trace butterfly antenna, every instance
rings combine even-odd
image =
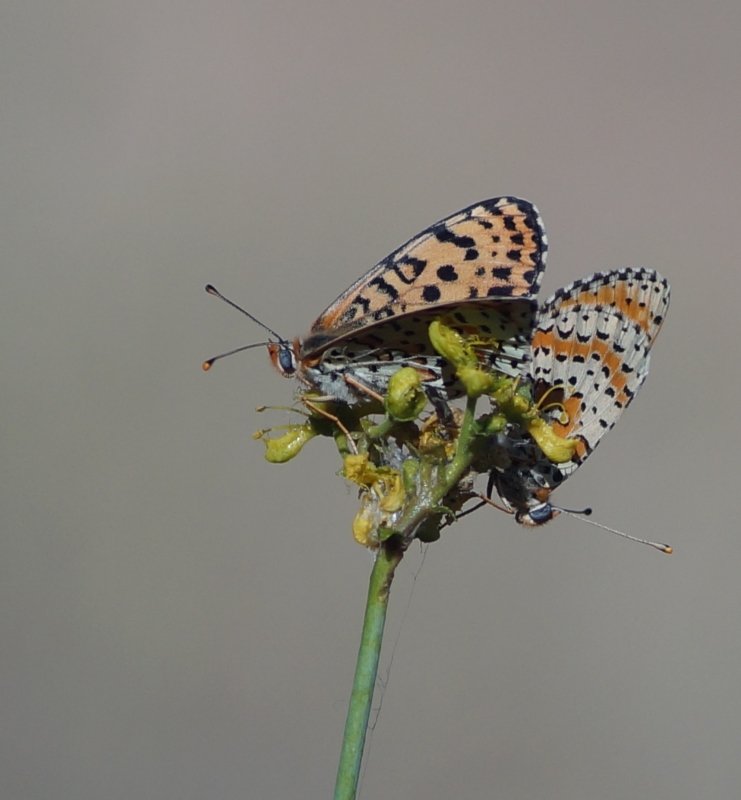
[[[278,339],[279,343],[286,343],[286,340],[274,331],[251,314],[223,295],[212,285],[208,284],[205,288],[206,292],[221,299],[223,301],[239,311]],[[246,348],[240,348],[231,352],[234,353]],[[249,345],[252,346],[260,346],[258,345]],[[223,356],[232,354],[228,353]],[[222,356],[216,357],[221,358]]]
[[[592,509],[588,508],[583,511],[576,511],[554,507],[554,509],[568,514],[585,522],[612,533],[616,534],[629,540],[648,545],[664,553],[669,554],[673,553],[673,548],[668,545],[639,538],[625,533],[591,520],[585,518],[585,516],[592,513]]]
[[[593,509],[591,507],[587,507],[584,509],[579,510],[575,509],[568,509],[552,506],[556,510],[573,515],[589,516],[593,513]]]
[[[258,343],[252,344],[234,349],[225,353],[220,354],[206,361],[202,364],[202,368],[204,371],[208,371],[216,361],[236,353],[249,349],[266,346],[272,343],[269,342],[262,342]]]

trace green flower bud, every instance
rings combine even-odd
[[[436,351],[455,368],[457,377],[463,385],[468,396],[474,398],[493,391],[500,385],[498,377],[482,369],[472,343],[462,334],[439,320],[435,320],[429,325],[428,334],[431,342]]]
[[[505,416],[509,422],[521,423],[524,416],[531,411],[532,404],[529,390],[520,383],[518,379],[507,376],[500,376],[499,383],[495,391],[491,393],[492,399],[496,405],[499,412]]]
[[[487,435],[491,435],[503,432],[504,431],[509,421],[504,414],[491,414],[486,420],[483,431]]]
[[[426,405],[427,399],[422,387],[422,380],[419,372],[411,367],[402,367],[390,377],[385,403],[388,414],[396,420],[403,422],[413,421],[422,411]]]
[[[431,342],[436,351],[447,361],[456,368],[466,365],[473,366],[478,365],[478,360],[462,334],[438,320],[434,320],[429,326],[428,333]]]
[[[477,398],[494,390],[498,382],[497,376],[487,372],[478,366],[473,366],[466,364],[456,368],[456,375],[464,387],[468,396],[473,398]]]
[[[311,422],[302,424],[290,425],[287,432],[282,436],[275,438],[262,438],[266,445],[265,459],[272,463],[284,463],[295,457],[306,443],[317,434]]]

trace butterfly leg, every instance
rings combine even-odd
[[[511,515],[515,513],[513,510],[498,504],[489,497],[481,494],[475,495],[479,497],[481,502],[472,508],[463,513],[467,514],[472,512],[483,506],[488,505],[492,506],[497,509]],[[464,514],[459,514],[457,518],[458,520]]]
[[[433,387],[425,387],[425,393],[436,414],[442,426],[447,429],[455,427],[455,418],[444,394],[439,390]]]
[[[491,499],[496,479],[495,470],[490,471],[485,495],[477,492],[474,496],[479,498],[480,502],[474,506],[456,515],[456,521],[477,510],[486,505],[490,505],[508,514],[514,514],[513,510],[498,504]]]
[[[336,425],[346,437],[348,447],[354,455],[358,455],[358,451],[355,443],[349,431],[339,418],[323,409],[304,396],[301,400],[312,412],[328,419]],[[326,398],[318,398],[322,400]]]
[[[492,506],[508,514],[514,514],[514,510],[498,504],[491,499],[496,482],[496,470],[492,469],[490,472],[487,484],[486,495],[479,495],[482,501],[482,505],[487,504]]]
[[[344,378],[345,382],[359,391],[367,395],[371,398],[381,403],[385,402],[383,396],[382,396],[349,375],[345,375]]]

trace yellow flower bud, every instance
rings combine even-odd
[[[368,454],[350,454],[345,456],[343,463],[343,474],[345,478],[361,486],[366,487],[370,485],[374,479],[374,474],[375,466],[370,462]]]
[[[394,513],[402,508],[406,495],[401,474],[397,471],[388,469],[383,471],[385,474],[379,475],[379,479],[373,488],[377,491],[380,496],[380,501],[379,506],[382,511],[389,513]]]
[[[373,547],[378,545],[378,528],[392,523],[394,514],[402,509],[406,496],[401,473],[389,467],[376,467],[366,454],[358,455],[351,454],[346,456],[343,463],[343,476],[360,486],[363,491],[361,495],[361,507],[353,522],[353,537],[364,546]]]
[[[353,521],[352,526],[353,536],[358,543],[366,547],[373,547],[377,546],[377,542],[374,536],[376,525],[374,521],[374,510],[372,504],[366,495],[361,500],[361,507]]]
[[[553,428],[540,417],[525,421],[526,429],[536,442],[546,457],[551,461],[558,464],[567,462],[571,460],[579,444],[578,439],[567,439],[559,436],[554,432]]]
[[[521,423],[522,417],[531,410],[532,404],[529,391],[517,379],[506,376],[500,376],[496,389],[491,395],[492,399],[496,405],[499,412],[505,416],[509,422]]]

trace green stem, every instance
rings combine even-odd
[[[371,576],[360,647],[346,724],[334,798],[338,800],[354,800],[356,793],[382,641],[390,589],[395,570],[403,557],[405,548],[418,525],[431,514],[440,513],[440,504],[474,459],[476,399],[468,398],[459,436],[455,456],[436,478],[432,481],[433,466],[423,458],[420,468],[421,484],[425,489],[395,526],[397,533],[386,540],[379,547]]]
[[[395,570],[405,553],[399,545],[399,537],[393,536],[379,547],[371,575],[361,640],[351,697],[348,711],[334,796],[335,800],[354,800],[356,793],[366,733],[377,672],[391,584]]]
[[[476,398],[468,397],[458,440],[455,456],[446,469],[446,493],[459,480],[461,475],[471,462],[474,454],[472,444],[474,436]]]
[[[420,464],[420,484],[423,489],[415,501],[411,503],[394,527],[398,534],[407,542],[422,521],[434,513],[440,513],[444,498],[458,482],[475,457],[475,441],[476,431],[475,410],[477,402],[475,398],[468,398],[460,430],[455,456],[447,466],[442,468],[435,478],[431,477],[434,472],[432,463],[423,458]]]
[[[369,426],[366,431],[366,435],[371,439],[377,439],[389,434],[398,423],[391,417],[386,415],[379,425]]]

